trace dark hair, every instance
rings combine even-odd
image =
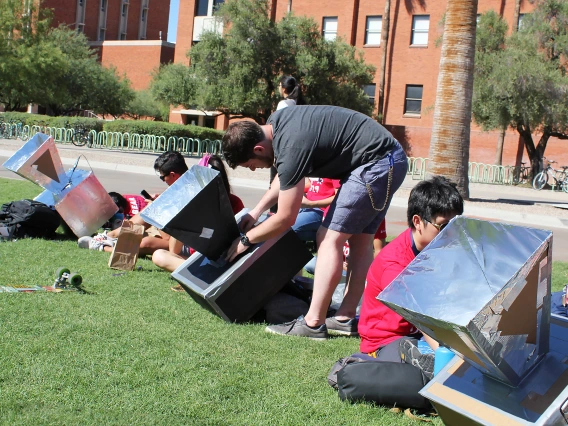
[[[228,194],[232,193],[226,169],[224,164],[222,160],[219,156],[215,155],[211,155],[207,163],[214,169],[220,172],[222,180],[226,189]]]
[[[427,180],[419,182],[411,191],[408,203],[407,215],[408,225],[414,230],[412,219],[414,215],[418,215],[422,220],[432,221],[436,216],[452,214],[461,215],[463,212],[463,200],[456,187],[456,185],[444,176],[435,176]]]
[[[265,139],[264,133],[260,125],[253,121],[240,121],[229,125],[222,139],[222,145],[223,155],[229,166],[234,169],[240,164],[244,163],[255,157],[254,152],[254,147]]]
[[[280,84],[286,93],[287,95],[287,99],[295,100],[296,105],[300,105],[304,104],[304,102],[300,85],[294,77],[284,75],[279,79]]]
[[[127,200],[119,193],[115,192],[108,192],[109,195],[117,206],[118,207],[123,210],[122,211],[122,212],[127,210],[129,206],[129,204]]]
[[[183,157],[181,153],[176,151],[166,151],[159,156],[155,161],[154,165],[154,169],[163,175],[167,175],[173,172],[181,175],[186,172],[188,168]]]

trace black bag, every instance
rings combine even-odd
[[[418,393],[428,381],[421,370],[409,364],[390,362],[358,362],[345,365],[337,374],[337,382],[340,399],[352,402],[365,401],[383,405],[419,409],[431,409],[430,401]]]
[[[10,238],[19,238],[26,237],[43,238],[53,236],[55,232],[62,222],[59,214],[48,206],[40,202],[26,199],[3,204],[0,210],[0,225],[10,231]]]

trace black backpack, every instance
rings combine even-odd
[[[59,214],[48,206],[40,202],[27,199],[26,199],[3,204],[0,210],[0,226],[3,230],[2,235],[6,238],[21,238],[26,237],[41,238],[52,237],[61,223],[61,219]]]

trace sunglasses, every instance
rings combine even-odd
[[[169,175],[159,175],[160,180],[164,182],[165,182],[165,178]]]
[[[440,232],[449,224],[449,222],[441,224],[436,224],[428,220],[425,221],[429,223],[432,225]]]

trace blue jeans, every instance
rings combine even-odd
[[[315,241],[317,232],[322,222],[323,212],[320,208],[302,208],[300,210],[295,223],[292,228],[296,233],[299,238],[303,241]]]

